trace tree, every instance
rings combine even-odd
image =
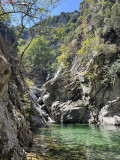
[[[94,37],[92,33],[90,33],[87,35],[86,33],[85,37],[86,35],[86,39],[83,41],[82,41],[80,50],[77,51],[77,54],[79,54],[84,57],[84,59],[88,61],[89,59],[89,57],[93,57],[94,54],[92,53],[94,52],[98,49],[101,39],[98,37]]]
[[[54,49],[53,51],[51,47],[48,47],[50,42],[48,40],[47,41],[45,36],[36,36],[36,38],[34,38],[31,44],[27,50],[26,51],[26,55],[25,53],[24,59],[25,67],[26,65],[29,70],[30,68],[30,71],[33,71],[37,73],[38,74],[46,75],[45,77],[46,79],[47,73],[48,70],[52,72],[52,66],[53,60],[54,60],[56,55],[55,54]],[[20,48],[22,51],[23,46],[21,46]]]
[[[35,30],[35,26],[40,26],[42,31],[42,29],[45,29],[46,22],[45,20],[48,16],[53,8],[58,4],[60,0],[26,0],[22,1],[28,5],[19,5],[20,2],[19,1],[15,3],[14,4],[12,0],[8,0],[9,3],[4,3],[0,5],[0,17],[10,16],[12,21],[13,21],[12,17],[13,18],[14,18],[14,23],[15,23],[15,19],[18,19],[18,22],[21,27],[21,30],[18,35],[15,42],[14,43],[9,50],[10,51],[7,51],[1,34],[0,35],[0,42],[4,56],[8,59],[9,52],[13,50],[20,37],[20,36],[25,28],[27,28],[29,31],[31,35],[31,39],[29,44],[25,48],[23,52],[22,51],[20,60],[22,61],[22,58],[25,52],[29,46],[32,41],[33,37],[33,33]],[[15,17],[13,16],[17,16]],[[44,18],[44,22],[43,20]]]

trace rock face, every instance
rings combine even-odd
[[[101,123],[105,124],[120,125],[120,99],[118,96],[118,98],[112,101],[108,101],[108,103],[103,107],[102,108],[99,113],[99,114],[98,118]]]
[[[59,122],[71,122],[76,123],[74,122],[84,123],[88,122],[93,123],[105,123],[109,124],[120,125],[120,99],[119,97],[120,93],[119,89],[120,83],[119,71],[117,71],[114,81],[114,83],[112,83],[110,77],[109,79],[108,69],[112,69],[111,68],[118,59],[120,53],[119,50],[114,54],[108,55],[101,54],[99,55],[94,57],[94,61],[96,61],[98,65],[98,70],[100,74],[94,81],[90,80],[86,77],[88,71],[92,64],[92,60],[88,62],[87,66],[89,67],[83,68],[78,62],[78,58],[75,59],[70,70],[62,73],[58,77],[54,78],[46,83],[43,87],[44,93],[42,98],[40,98],[40,103],[44,105],[43,110],[46,110],[52,119]],[[105,74],[106,80],[102,79],[101,74],[105,75],[103,74],[104,70],[100,69],[102,65],[107,65],[107,69]]]
[[[12,160],[25,160],[25,150],[27,151],[32,143],[32,137],[31,133],[29,129],[29,123],[25,120],[24,116],[23,105],[20,97],[20,93],[18,89],[18,88],[13,80],[9,80],[11,72],[10,65],[0,51],[0,159],[3,160],[7,159]]]
[[[84,93],[84,92],[81,87],[81,83],[76,75],[74,78],[71,72],[64,72],[64,73],[60,75],[56,78],[54,78],[48,82],[44,85],[45,92],[43,98],[44,109],[48,112],[53,120],[60,122],[88,122],[89,117],[89,113],[87,111],[88,106],[89,102],[89,97],[86,97],[85,99],[85,95],[88,91],[89,92],[86,88],[86,93]],[[88,89],[90,90],[90,88]]]
[[[56,121],[61,122],[80,122],[101,123],[105,123],[117,125],[120,125],[120,99],[119,101],[120,93],[120,48],[119,44],[120,40],[120,27],[118,19],[117,21],[117,16],[119,17],[117,10],[120,9],[120,1],[104,1],[98,0],[90,2],[86,0],[81,3],[80,8],[78,20],[78,26],[75,32],[76,34],[74,39],[71,43],[74,51],[73,55],[74,55],[69,67],[63,71],[56,77],[47,82],[43,87],[43,94],[39,101],[42,106],[42,109],[47,111],[51,118]],[[76,55],[76,51],[80,49],[82,45],[81,42],[85,42],[85,36],[90,34],[89,33],[93,35],[93,37],[98,37],[102,40],[98,43],[99,49],[93,49],[92,52],[89,45],[89,47],[87,55],[80,56]],[[108,3],[111,10],[111,15],[107,18],[106,12]],[[100,45],[102,42],[102,48]],[[115,23],[112,22],[115,21]]]

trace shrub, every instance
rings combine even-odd
[[[117,75],[117,72],[120,72],[120,59],[117,60],[117,61],[113,63],[111,67],[109,67],[108,72],[112,82],[114,83],[114,81]]]
[[[83,35],[83,28],[80,26],[78,26],[75,31],[75,36],[73,37],[77,38],[79,34],[80,35]]]
[[[103,28],[98,28],[96,32],[96,36],[97,35],[100,37],[102,37],[104,33],[103,32]]]
[[[26,82],[29,87],[34,84],[32,81],[30,81],[28,77],[25,79]]]
[[[100,28],[98,27],[102,27],[104,19],[102,14],[100,13],[96,14],[94,17],[93,15],[92,22],[93,22],[95,27]]]
[[[113,30],[120,29],[120,3],[116,2],[113,6],[111,10],[110,16],[111,14],[110,18],[106,17],[104,21],[105,23],[105,27],[104,32],[109,32],[111,28],[112,29],[115,29]]]
[[[95,52],[98,47],[100,42],[100,38],[98,37],[94,37],[90,32],[87,36],[86,40],[84,42],[83,40],[81,44],[81,48],[82,49],[78,50],[77,54],[80,54],[81,56],[85,55],[89,55],[92,54],[92,53],[94,50]]]
[[[72,43],[69,43],[67,47],[64,45],[62,45],[59,51],[62,53],[60,54],[62,55],[58,56],[58,62],[61,66],[63,68],[68,68],[71,61],[72,56],[74,55],[72,50],[73,48]]]
[[[79,17],[79,20],[84,19],[86,15],[88,15],[90,13],[89,8],[85,9],[84,10],[83,15]]]
[[[69,54],[67,50],[67,47],[63,44],[59,50],[61,53],[61,54],[62,55],[58,56],[57,60],[58,58],[58,62],[62,67],[63,68],[67,68],[69,66],[68,57],[69,59]]]
[[[29,121],[29,117],[31,108],[29,98],[28,100],[28,95],[27,94],[23,94],[22,97],[22,101],[24,105],[23,106],[25,117],[26,120]]]
[[[113,53],[113,54],[117,52],[118,50],[117,46],[114,44],[100,44],[97,49],[98,51],[98,53],[110,54]]]

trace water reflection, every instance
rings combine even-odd
[[[115,160],[120,159],[120,127],[112,126],[102,126],[104,125],[99,126],[95,125],[91,125],[71,124],[59,124],[54,123],[50,124],[49,124],[43,128],[41,128],[35,133],[34,144],[34,145],[31,151],[32,154],[36,154],[36,156],[41,156],[38,158],[42,158],[48,160],[53,160],[57,158],[59,160],[78,160],[76,159],[83,160]]]

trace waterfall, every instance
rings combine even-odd
[[[54,77],[55,79],[57,77],[61,70],[61,66],[60,66],[56,73]]]
[[[48,122],[51,123],[52,123],[56,121],[53,121],[49,116],[48,118]]]

